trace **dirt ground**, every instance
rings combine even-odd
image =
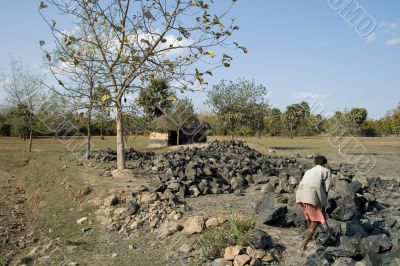
[[[117,179],[99,176],[100,169],[94,166],[90,167],[78,165],[74,159],[80,154],[77,150],[73,151],[67,147],[66,140],[57,140],[50,138],[34,139],[34,153],[29,154],[25,152],[27,143],[15,138],[0,138],[0,265],[10,265],[31,264],[30,258],[34,255],[34,265],[67,265],[75,261],[81,265],[181,265],[180,261],[173,256],[177,247],[184,242],[191,243],[196,240],[177,236],[158,244],[154,235],[150,233],[125,237],[106,231],[96,212],[103,199],[113,191],[123,189],[130,190],[154,180],[146,173],[136,172],[136,179]],[[329,145],[328,140],[322,137],[317,138],[296,138],[292,140],[283,138],[246,138],[252,146],[262,152],[293,156],[320,153],[326,154],[332,166],[343,163],[371,160],[366,176],[378,176],[382,178],[400,178],[400,142],[398,138],[357,138],[357,150],[345,153],[336,147]],[[231,194],[211,195],[186,200],[193,210],[188,215],[202,214],[208,217],[222,213],[229,215],[233,213],[240,213],[244,215],[253,215],[252,204],[262,194],[251,186],[242,197]],[[306,257],[299,257],[297,253],[299,234],[295,228],[281,228],[262,225],[256,225],[267,232],[284,248],[282,265],[302,265]],[[146,151],[147,140],[146,136],[130,137],[130,146]],[[105,141],[95,138],[94,143],[96,148],[114,147],[114,137],[107,137]],[[81,226],[76,221],[83,217],[88,217],[89,223]],[[199,259],[194,258],[185,264],[200,265]],[[84,192],[87,186],[93,188],[89,194]],[[161,152],[169,149],[160,149],[154,151]]]

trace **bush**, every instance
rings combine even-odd
[[[232,215],[227,223],[219,227],[210,228],[205,230],[198,241],[199,246],[203,257],[211,259],[215,258],[219,256],[221,251],[227,247],[231,246],[238,245],[242,246],[249,245],[254,233],[255,226],[255,222],[254,217],[248,218],[241,218],[235,215]]]

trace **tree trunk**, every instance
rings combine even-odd
[[[29,145],[28,152],[30,153],[32,150],[33,134],[33,131],[32,126],[31,124],[30,129],[29,141]]]
[[[293,139],[293,127],[291,124],[290,129],[290,138]]]
[[[101,113],[101,117],[99,118],[101,118],[101,122],[100,129],[101,140],[104,140],[103,129],[103,116]]]
[[[116,124],[117,138],[116,136],[117,142],[117,169],[120,170],[126,169],[125,168],[124,145],[123,126],[122,114],[121,99],[117,99],[116,114]]]
[[[258,138],[262,137],[261,136],[260,129],[260,122],[258,122]]]
[[[86,155],[86,159],[88,160],[90,159],[91,145],[91,108],[89,108],[88,112],[87,129],[87,142]]]
[[[176,138],[177,142],[177,145],[180,145],[179,141],[180,137],[180,130],[181,129],[177,128],[177,140]]]

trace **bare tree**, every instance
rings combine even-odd
[[[62,2],[54,0],[40,2],[39,10],[52,31],[58,51],[64,51],[70,60],[78,64],[93,62],[97,68],[104,71],[101,75],[105,85],[111,93],[111,100],[115,108],[117,139],[117,169],[125,169],[123,131],[123,105],[127,93],[136,93],[145,87],[150,77],[155,76],[167,80],[183,90],[198,84],[202,85],[206,83],[205,76],[212,75],[212,70],[222,66],[229,67],[232,58],[221,50],[228,48],[238,48],[247,53],[247,48],[228,41],[234,31],[239,29],[227,15],[235,0],[220,14],[213,13],[215,1],[192,1],[173,0],[169,1],[155,0],[114,0],[110,1],[86,0],[73,0]],[[57,22],[46,18],[43,11],[47,6],[55,8],[68,18],[72,18],[75,25],[85,25],[89,33],[85,36],[76,36],[73,31],[66,31],[57,26]],[[87,46],[93,48],[95,57],[88,57],[83,53],[74,49],[69,49],[75,44],[81,47]],[[58,54],[49,54],[45,56],[50,60]],[[58,78],[59,82],[63,83],[62,78]],[[194,64],[198,64],[198,68],[194,68]]]
[[[29,72],[29,70],[23,67],[21,62],[12,59],[10,65],[10,72],[8,75],[3,73],[1,83],[7,94],[6,101],[13,105],[18,107],[22,111],[20,115],[24,116],[25,129],[27,128],[29,136],[29,141],[28,152],[32,151],[33,134],[35,130],[36,122],[36,117],[39,111],[44,98],[44,91],[42,78],[38,75],[34,75]]]

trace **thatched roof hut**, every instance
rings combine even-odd
[[[203,121],[201,121],[196,117],[191,118],[186,121],[180,123],[165,115],[163,115],[153,119],[150,126],[151,127],[150,140],[150,146],[154,146],[159,147],[175,145],[194,143],[206,142],[207,138],[205,134],[206,130],[210,128],[209,124]]]

